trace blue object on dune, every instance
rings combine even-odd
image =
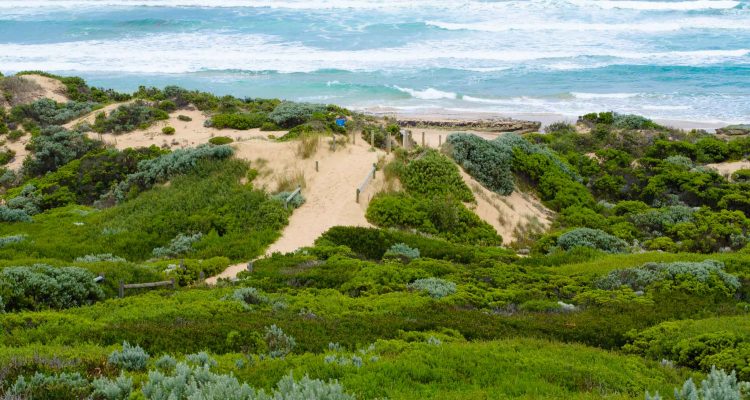
[[[336,124],[341,127],[344,127],[346,122],[346,118],[337,118],[336,120]]]

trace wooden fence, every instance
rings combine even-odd
[[[288,203],[293,200],[296,196],[301,194],[301,186],[298,186],[296,190],[289,195],[284,201],[284,207],[287,208],[288,208]],[[317,160],[316,162],[316,171],[317,169]]]
[[[145,288],[149,288],[167,286],[172,286],[173,289],[176,289],[176,283],[174,277],[170,280],[164,281],[152,282],[133,284],[126,284],[122,281],[120,281],[119,286],[119,297],[123,298],[125,294],[125,289]]]
[[[360,195],[366,188],[368,184],[369,184],[371,180],[375,179],[376,169],[377,169],[376,164],[373,164],[371,170],[368,174],[363,182],[356,190],[356,202],[359,203]]]

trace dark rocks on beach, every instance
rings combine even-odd
[[[731,125],[721,128],[716,129],[716,134],[736,136],[737,135],[750,135],[750,124],[739,124],[737,125]]]
[[[503,132],[515,132],[522,133],[539,131],[542,122],[510,119],[489,119],[487,120],[449,120],[441,121],[419,120],[399,120],[398,123],[401,127],[412,128],[429,128],[452,129],[460,129]]]

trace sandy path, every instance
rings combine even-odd
[[[237,157],[255,161],[260,157],[267,162],[266,166],[274,171],[274,174],[259,180],[259,184],[264,185],[269,189],[274,189],[273,175],[278,176],[290,172],[304,172],[306,185],[302,192],[307,201],[290,216],[289,223],[282,232],[281,237],[266,250],[265,255],[269,255],[275,252],[287,253],[302,247],[311,246],[320,235],[330,228],[336,226],[371,226],[365,218],[365,213],[367,200],[377,189],[378,184],[383,178],[380,172],[376,173],[376,179],[361,196],[360,204],[355,203],[356,189],[366,177],[372,166],[384,152],[371,152],[368,146],[358,140],[356,145],[351,144],[335,152],[331,151],[325,138],[316,155],[306,160],[299,159],[294,152],[297,142],[286,143],[268,142],[243,142],[237,145]],[[206,283],[215,284],[218,278],[231,278],[246,268],[247,262],[231,266],[217,276],[207,279]],[[315,163],[317,159],[320,171],[315,173]]]
[[[27,75],[22,75],[22,78],[32,81],[38,84],[43,90],[39,93],[33,93],[33,100],[37,100],[43,98],[48,98],[60,103],[66,103],[70,100],[65,95],[67,88],[58,80],[40,75],[32,74]]]
[[[717,170],[719,174],[728,178],[736,171],[742,169],[750,169],[750,160],[741,160],[743,161],[728,162],[711,164],[707,164],[706,166]]]
[[[487,189],[461,169],[461,176],[474,194],[477,202],[476,206],[468,205],[480,218],[492,226],[503,239],[503,244],[507,245],[515,240],[515,229],[535,219],[545,229],[549,227],[553,213],[545,207],[536,199],[526,194],[515,191],[510,196],[502,196]]]

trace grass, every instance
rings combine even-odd
[[[320,136],[312,134],[305,134],[299,138],[295,154],[299,157],[303,159],[307,159],[311,157],[316,154],[319,146],[320,140]]]
[[[306,183],[305,176],[304,172],[300,169],[293,169],[295,170],[285,172],[276,176],[275,180],[276,184],[276,191],[281,192],[294,191],[298,186],[304,188],[306,187]]]

